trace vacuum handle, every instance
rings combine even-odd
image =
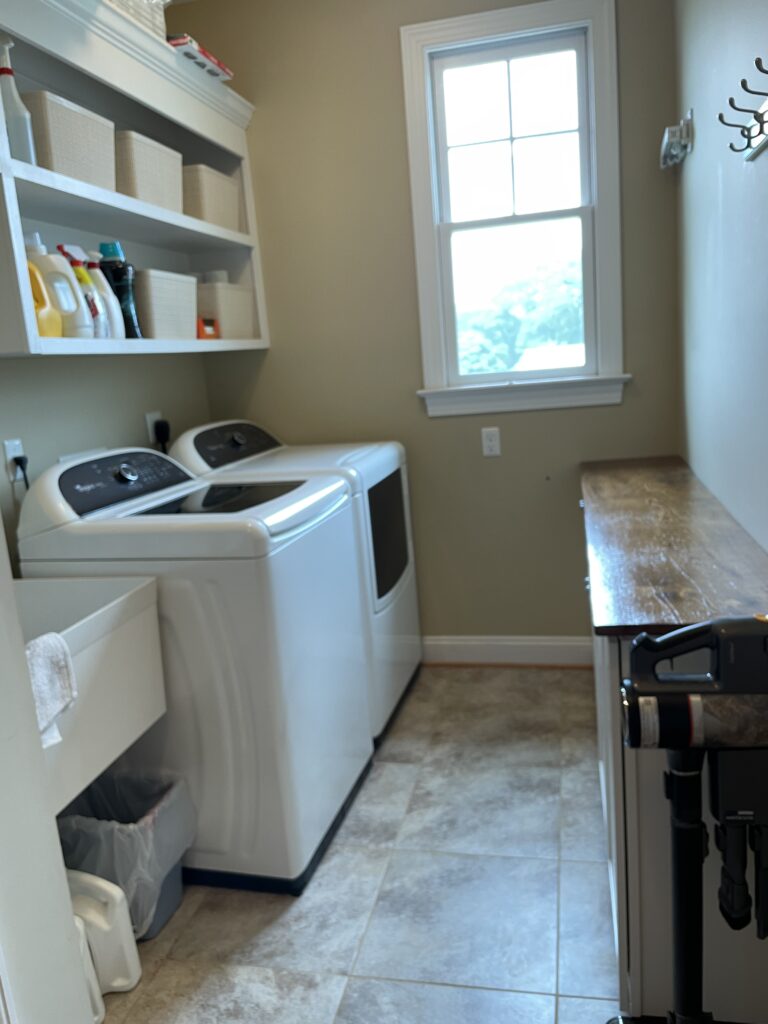
[[[631,675],[635,683],[650,680],[658,681],[656,666],[661,661],[705,648],[714,649],[717,642],[710,623],[703,623],[678,629],[656,639],[645,632],[638,635],[633,641],[630,655]],[[703,682],[708,680],[704,677],[698,677],[698,681]],[[688,677],[692,682],[694,677]]]

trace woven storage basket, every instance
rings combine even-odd
[[[116,182],[115,173],[115,132],[113,122],[50,92],[37,91],[24,94],[23,99],[32,117],[32,125],[38,163],[48,169],[114,191]]]
[[[146,338],[163,339],[195,339],[197,332],[197,279],[193,276],[158,270],[151,269],[136,271],[135,288],[135,297],[137,312],[142,333]]]
[[[234,284],[216,282],[198,284],[198,316],[205,318],[216,318],[219,323],[219,337],[227,339],[251,339],[255,337],[253,292],[248,287]]]
[[[184,166],[183,171],[184,213],[237,232],[240,228],[239,201],[239,189],[237,181],[205,165],[200,164]]]
[[[166,41],[165,3],[149,3],[145,0],[107,0],[110,5],[122,11],[148,31]]]
[[[136,132],[130,131],[116,131],[115,138],[117,191],[176,212],[182,212],[182,158],[181,154]]]

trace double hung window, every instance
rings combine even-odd
[[[430,414],[601,403],[620,400],[622,387],[618,169],[615,111],[615,59],[612,0],[549,0],[492,13],[404,28],[403,44],[425,381],[424,395]]]

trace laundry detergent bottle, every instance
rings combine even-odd
[[[106,307],[86,267],[87,257],[84,251],[80,247],[69,244],[60,244],[56,247],[62,255],[68,259],[77,281],[83,293],[87,305],[91,313],[93,320],[95,338],[110,338],[109,321]]]
[[[38,334],[42,337],[63,337],[63,325],[61,313],[55,308],[52,298],[47,289],[40,269],[33,263],[28,261],[28,269],[38,329]]]
[[[125,336],[130,339],[143,338],[137,315],[134,296],[135,267],[126,261],[120,241],[100,242],[101,261],[100,268],[115,294],[120,304],[125,328]]]
[[[47,292],[55,308],[61,316],[63,337],[94,338],[94,320],[67,259],[57,253],[49,253],[42,241],[39,233],[35,232],[25,238],[27,261],[39,270]]]
[[[101,259],[100,252],[88,252],[87,270],[105,306],[109,322],[110,336],[116,339],[125,339],[125,327],[121,307],[116,295],[107,280],[100,267]]]
[[[36,164],[36,157],[32,127],[31,116],[21,99],[16,84],[10,58],[10,50],[14,44],[12,39],[4,33],[0,33],[0,94],[9,141],[11,156],[16,159]]]

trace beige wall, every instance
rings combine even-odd
[[[30,476],[34,478],[63,454],[106,446],[147,445],[144,411],[161,410],[179,431],[207,419],[209,412],[203,356],[150,357],[36,358],[0,360],[0,439],[21,437],[30,461]],[[14,553],[18,505],[24,494],[23,483],[11,488],[3,463],[0,472],[0,507],[10,549]]]
[[[588,632],[578,481],[581,460],[670,452],[679,449],[679,388],[676,330],[675,181],[656,169],[661,129],[676,119],[672,6],[667,0],[619,0],[625,307],[625,362],[634,379],[620,407],[429,419],[415,392],[422,384],[399,41],[400,25],[505,6],[483,0],[202,0],[169,11],[173,31],[186,30],[235,68],[237,89],[257,105],[250,142],[274,348],[267,354],[222,356],[209,366],[210,399],[214,415],[248,414],[294,442],[395,437],[407,445],[424,629],[428,635],[576,635]],[[480,427],[500,426],[503,455],[499,460],[480,457]]]
[[[725,5],[717,0],[678,0],[681,110],[692,105],[695,113],[695,148],[683,167],[681,215],[681,296],[684,348],[687,445],[690,463],[700,477],[764,547],[768,547],[768,480],[762,443],[768,434],[768,336],[768,290],[765,285],[766,239],[768,232],[768,150],[751,163],[727,149],[730,142],[740,144],[737,133],[717,123],[717,112],[728,112],[732,121],[741,116],[728,111],[727,98],[743,96],[738,84],[744,76],[754,88],[768,90],[768,80],[754,69],[754,57],[765,56],[764,42],[768,34],[768,7],[763,0],[740,0]]]

